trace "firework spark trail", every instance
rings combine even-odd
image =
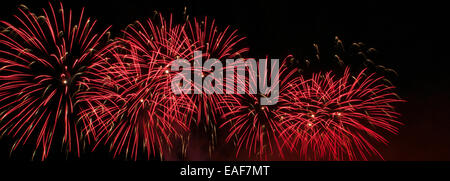
[[[36,139],[35,150],[32,157],[41,146],[42,150],[42,160],[47,157],[56,131],[63,131],[62,143],[67,146],[67,153],[75,149],[79,155],[79,140],[84,134],[79,130],[85,130],[89,123],[77,123],[77,119],[71,116],[77,109],[78,94],[88,66],[97,60],[97,53],[102,51],[105,40],[108,34],[107,29],[99,34],[93,31],[97,21],[84,17],[84,8],[79,16],[73,16],[72,11],[66,12],[61,3],[59,9],[54,9],[50,2],[50,11],[43,9],[43,16],[37,16],[22,5],[19,9],[20,14],[15,16],[17,23],[2,21],[0,23],[5,28],[0,34],[0,43],[2,47],[0,63],[0,98],[0,114],[1,120],[0,131],[17,139],[12,147],[12,151],[24,144],[31,139]]]
[[[284,133],[296,146],[292,148],[299,148],[300,155],[306,159],[319,160],[367,160],[369,156],[374,155],[378,156],[382,158],[376,148],[372,145],[372,141],[387,144],[388,141],[381,135],[384,133],[398,133],[397,125],[401,124],[397,119],[399,115],[391,104],[403,101],[393,91],[395,87],[386,85],[382,81],[383,77],[378,77],[374,74],[366,75],[364,70],[360,72],[357,76],[351,76],[347,67],[342,76],[337,78],[330,72],[323,74],[321,73],[313,74],[313,78],[305,80],[302,76],[298,81],[297,86],[290,86],[286,94],[282,95],[279,102],[281,105],[277,111],[279,116],[283,116],[283,125],[287,128]]]
[[[254,156],[261,160],[267,160],[269,155],[276,155],[284,159],[284,148],[291,148],[291,144],[283,132],[285,128],[282,123],[284,119],[280,119],[280,114],[278,110],[279,103],[274,105],[261,105],[259,102],[261,97],[264,97],[268,95],[256,94],[250,94],[248,88],[242,87],[237,87],[237,89],[243,89],[247,92],[244,94],[230,95],[226,95],[220,103],[222,109],[226,110],[222,116],[227,120],[221,124],[220,128],[228,128],[228,135],[226,139],[227,143],[235,139],[236,150],[236,158],[242,150],[247,150],[250,158]],[[285,92],[290,90],[285,88],[297,81],[294,80],[299,79],[295,75],[298,70],[294,69],[289,70],[285,62],[292,57],[288,56],[282,62],[278,76],[280,89],[279,91],[279,95],[288,94]],[[250,76],[243,80],[246,83],[237,85],[248,85],[249,82],[257,79],[257,77]],[[266,72],[265,76],[270,77]],[[272,81],[264,78],[265,81]],[[274,93],[274,89],[269,92]]]
[[[331,70],[336,73],[343,73],[348,65],[352,65],[351,73],[357,73],[363,69],[366,69],[366,72],[374,72],[384,77],[383,81],[384,81],[392,86],[399,74],[393,69],[377,64],[378,53],[376,49],[369,46],[362,42],[354,42],[347,46],[338,36],[334,36],[334,43],[331,48],[326,47],[327,51],[320,51],[320,46],[314,42],[313,47],[314,56],[306,56],[303,61],[292,59],[291,62],[295,62],[300,69],[302,74],[310,76],[313,72]]]

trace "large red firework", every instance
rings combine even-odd
[[[378,77],[374,74],[367,75],[365,70],[361,71],[358,75],[354,76],[350,75],[348,67],[342,77],[335,77],[331,71],[325,74],[319,73],[313,74],[312,78],[305,80],[302,76],[294,86],[289,86],[286,94],[280,97],[280,106],[277,111],[283,118],[283,123],[286,127],[285,134],[296,146],[299,150],[301,156],[309,160],[366,160],[372,155],[381,156],[373,144],[375,142],[380,142],[386,144],[387,140],[383,136],[384,133],[397,133],[397,125],[402,124],[397,119],[399,114],[394,109],[392,103],[403,102],[393,91],[394,87],[386,85],[382,82],[383,77]]]
[[[149,159],[159,153],[161,157],[165,152],[171,149],[173,140],[178,137],[179,133],[188,129],[186,125],[194,111],[190,98],[183,94],[179,95],[174,94],[171,89],[171,81],[176,73],[170,71],[170,66],[173,61],[179,58],[188,58],[193,51],[189,51],[191,47],[184,36],[183,27],[179,25],[172,25],[172,18],[168,22],[160,15],[160,24],[155,24],[150,19],[145,23],[137,22],[127,27],[124,33],[124,37],[119,39],[104,56],[103,61],[92,67],[95,73],[87,84],[90,89],[84,96],[86,102],[91,106],[82,115],[84,120],[92,120],[94,129],[97,133],[98,143],[106,142],[110,143],[115,156],[125,152],[125,156],[129,155],[136,160],[140,149],[145,150]]]
[[[97,53],[102,51],[107,38],[107,29],[98,34],[93,31],[96,21],[85,17],[83,8],[80,15],[73,16],[70,9],[67,13],[62,4],[56,10],[50,3],[50,11],[43,9],[43,16],[38,16],[30,11],[23,5],[19,8],[20,14],[15,16],[17,23],[11,23],[4,21],[0,21],[1,26],[5,28],[0,34],[0,44],[2,48],[0,52],[0,108],[1,124],[0,131],[16,138],[12,151],[32,139],[36,141],[35,146],[35,152],[42,147],[42,160],[47,157],[55,135],[63,135],[57,143],[63,143],[69,152],[75,149],[79,155],[79,139],[83,136],[81,130],[86,130],[89,123],[82,123],[72,116],[77,110],[78,95],[82,89],[82,83],[86,77],[87,66],[98,60]]]

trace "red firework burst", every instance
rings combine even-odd
[[[313,75],[312,79],[304,80],[302,76],[294,86],[289,86],[286,94],[282,95],[279,102],[281,105],[277,111],[284,118],[283,123],[287,128],[285,132],[287,137],[299,148],[300,155],[309,160],[367,160],[369,156],[374,154],[381,157],[372,142],[380,142],[386,144],[387,140],[381,135],[386,132],[395,133],[398,131],[395,125],[402,124],[397,119],[399,115],[391,104],[402,101],[393,91],[394,87],[386,85],[382,82],[383,77],[377,77],[373,74],[367,75],[365,70],[361,71],[356,77],[351,76],[347,67],[342,77],[337,78],[330,72],[323,74],[319,73]]]
[[[104,61],[92,67],[96,72],[87,85],[91,90],[84,95],[86,102],[91,106],[83,115],[84,119],[92,121],[98,136],[98,142],[111,142],[111,149],[114,149],[114,157],[124,152],[126,157],[130,152],[132,158],[136,160],[140,149],[144,149],[147,153],[148,158],[158,153],[162,156],[164,152],[171,149],[173,139],[179,136],[179,132],[188,130],[186,123],[194,111],[190,98],[185,95],[175,95],[171,89],[171,81],[176,73],[170,71],[170,65],[175,59],[188,57],[191,52],[186,40],[183,36],[182,26],[172,25],[171,18],[168,24],[160,15],[161,25],[155,25],[150,19],[144,24],[138,22],[127,27],[124,38],[119,39],[105,56]]]
[[[82,130],[86,130],[89,123],[80,123],[71,115],[77,111],[77,103],[83,80],[86,78],[86,67],[97,60],[97,53],[102,51],[106,37],[107,29],[100,34],[92,32],[97,21],[84,17],[84,8],[79,16],[73,16],[72,11],[66,12],[60,3],[60,9],[55,9],[50,3],[50,11],[43,10],[43,16],[37,16],[22,5],[19,9],[20,15],[15,16],[18,23],[11,23],[4,21],[0,21],[1,25],[6,28],[0,33],[0,43],[2,47],[0,62],[0,108],[1,124],[0,131],[13,137],[17,138],[11,150],[14,150],[20,145],[26,144],[29,139],[36,139],[34,155],[38,149],[42,147],[42,159],[47,158],[56,131],[63,134],[61,142],[67,147],[67,153],[75,148],[79,157],[79,140],[82,135]]]
[[[279,103],[274,105],[261,105],[260,99],[269,95],[257,94],[249,94],[249,89],[240,87],[240,89],[247,89],[245,94],[228,95],[224,96],[224,99],[220,102],[221,108],[225,110],[223,116],[226,120],[220,127],[228,127],[228,135],[226,139],[227,142],[234,140],[237,148],[236,157],[237,157],[242,149],[247,149],[249,157],[257,156],[258,159],[267,160],[271,155],[276,157],[277,155],[284,159],[284,148],[290,144],[290,143],[284,133],[285,127],[278,111]],[[280,87],[279,91],[279,95],[287,94],[288,89],[286,87],[296,82],[295,74],[297,69],[288,70],[285,61],[293,56],[288,56],[283,62],[280,67],[280,71],[276,78]],[[245,81],[247,86],[249,81],[258,79],[257,77],[253,77],[251,75],[244,80],[237,80],[240,81]],[[274,85],[274,80],[270,80],[262,79],[265,81],[270,81]],[[270,77],[266,71],[265,77]],[[270,92],[274,93],[275,90],[271,89]]]

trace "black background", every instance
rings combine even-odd
[[[400,134],[388,137],[390,145],[379,148],[385,160],[402,161],[450,161],[450,132],[449,79],[447,44],[448,32],[443,28],[449,22],[445,14],[445,6],[431,2],[390,2],[368,1],[355,2],[283,1],[187,1],[183,0],[143,1],[128,0],[124,1],[81,1],[64,1],[65,8],[77,9],[85,7],[89,16],[99,20],[100,27],[112,26],[112,33],[119,34],[122,28],[137,19],[143,19],[154,15],[154,9],[168,15],[172,13],[175,19],[183,19],[183,9],[186,5],[189,16],[200,17],[207,16],[215,19],[219,26],[229,25],[233,28],[239,29],[239,33],[247,38],[251,56],[260,57],[267,55],[274,57],[281,57],[291,54],[300,57],[311,55],[312,43],[318,43],[325,51],[334,40],[334,36],[339,36],[346,44],[361,41],[378,50],[381,58],[377,59],[378,63],[397,70],[400,76],[397,85],[399,94],[408,102],[400,105],[398,111],[402,114],[401,121],[406,124],[400,128]],[[1,20],[13,20],[13,14],[18,13],[17,6],[23,3],[32,9],[48,8],[47,1],[27,0],[29,1],[1,1],[0,6]],[[0,142],[0,160],[30,159],[30,155],[22,155],[20,149],[10,156],[11,142],[4,138]],[[96,153],[83,153],[81,160],[111,160],[111,154],[103,150],[97,150]],[[49,160],[53,159],[50,153]]]

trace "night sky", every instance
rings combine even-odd
[[[399,74],[396,84],[400,96],[408,102],[398,105],[398,111],[403,115],[399,118],[405,125],[401,126],[399,135],[388,135],[389,145],[378,147],[385,160],[450,160],[450,134],[449,87],[448,52],[444,45],[448,45],[448,32],[443,28],[449,21],[444,15],[443,6],[438,4],[424,4],[414,1],[399,3],[371,1],[354,3],[306,1],[257,1],[253,2],[233,1],[214,2],[210,1],[173,1],[169,0],[159,1],[91,1],[83,0],[74,2],[64,2],[65,8],[77,9],[84,6],[89,16],[98,20],[99,28],[113,25],[112,34],[120,34],[120,30],[137,19],[141,20],[154,15],[155,10],[167,15],[171,13],[178,22],[182,20],[184,7],[187,6],[187,12],[190,16],[199,17],[207,16],[215,19],[218,25],[224,27],[228,25],[239,30],[240,35],[246,36],[250,51],[249,55],[255,57],[263,57],[267,55],[280,58],[292,53],[295,57],[304,57],[312,54],[312,43],[319,43],[325,55],[336,35],[347,44],[354,42],[362,42],[378,50],[378,57],[376,63],[395,69]],[[48,8],[47,1],[27,0],[29,1],[2,1],[0,8],[0,16],[2,20],[13,20],[13,14],[18,13],[17,6],[23,3],[32,9]],[[0,140],[0,159],[30,159],[30,152],[9,154],[11,143],[6,137]],[[83,153],[82,159],[110,159],[111,155],[107,151],[99,149],[94,153]],[[51,153],[48,159],[53,159]]]

